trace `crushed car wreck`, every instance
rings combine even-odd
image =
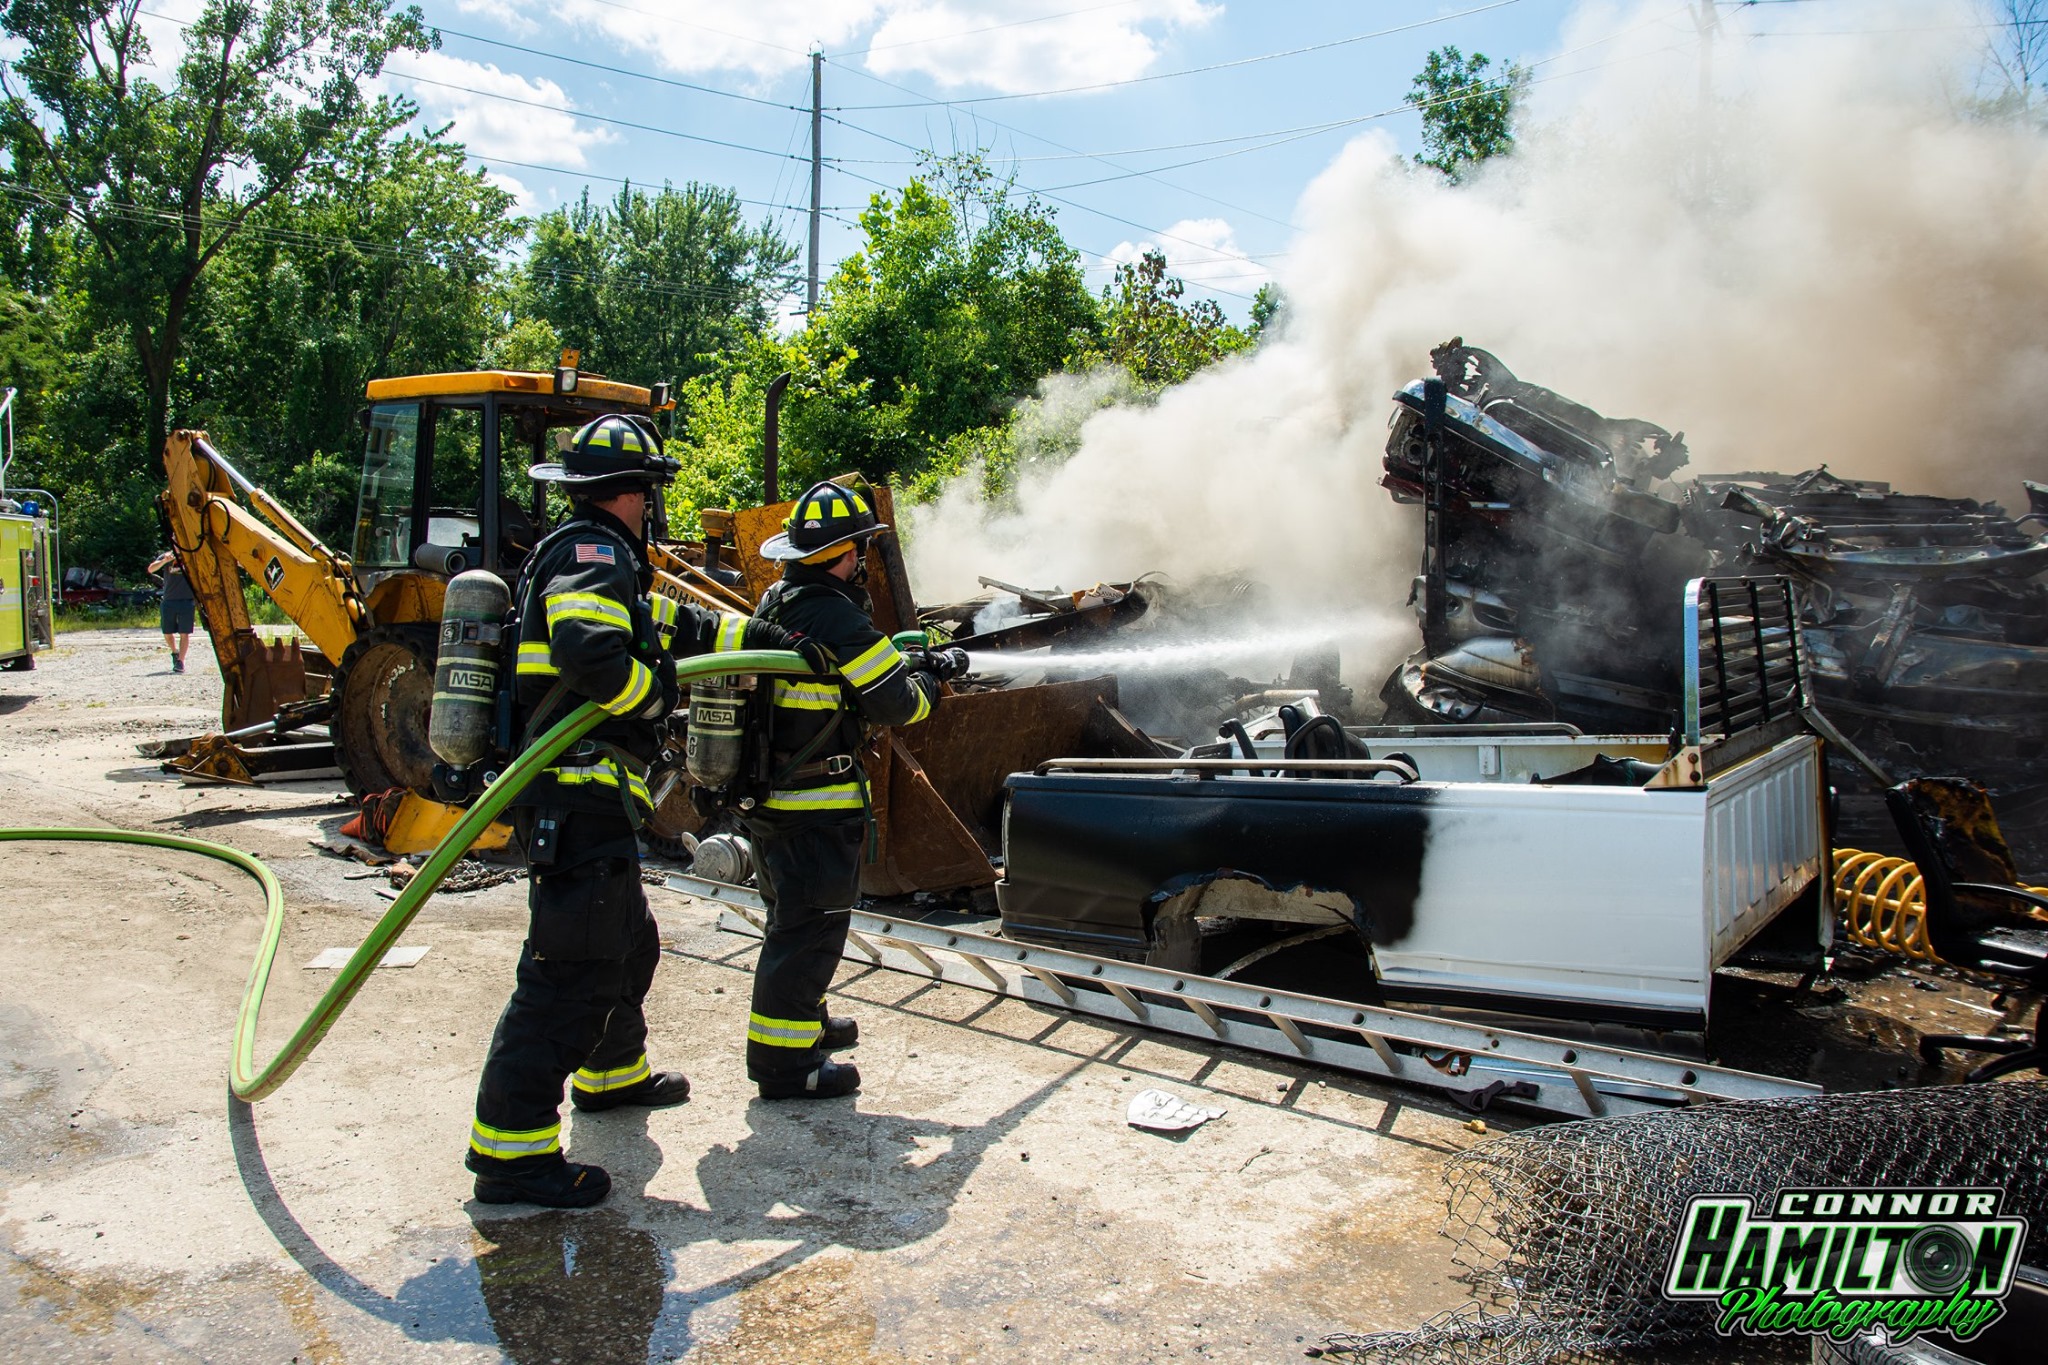
[[[1412,596],[1423,643],[1382,688],[1388,720],[1425,726],[1550,719],[1593,729],[1667,730],[1681,703],[1677,645],[1655,605],[1699,573],[1783,574],[1796,584],[1803,646],[1817,703],[1863,751],[1900,776],[1940,769],[1969,771],[1993,789],[2022,863],[2048,867],[2048,587],[2048,536],[2028,532],[2048,525],[2048,488],[2028,483],[2029,510],[2015,518],[1993,503],[1898,493],[1885,483],[1844,479],[1822,468],[1796,474],[1750,473],[1673,479],[1689,458],[1683,437],[1644,421],[1612,419],[1515,376],[1493,355],[1456,339],[1430,353],[1436,377],[1397,392],[1382,481],[1396,500],[1425,508],[1425,552]],[[1837,764],[1843,830],[1853,841],[1888,846],[1892,837],[1874,784]]]

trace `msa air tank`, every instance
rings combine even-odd
[[[428,741],[436,755],[452,768],[466,768],[491,753],[501,659],[501,639],[510,601],[509,587],[496,574],[480,569],[460,573],[447,584],[441,620]]]

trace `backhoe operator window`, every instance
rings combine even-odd
[[[396,569],[410,564],[420,405],[416,403],[374,404],[370,410],[368,437],[353,548],[354,562],[359,569]]]

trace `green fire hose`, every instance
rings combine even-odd
[[[231,1090],[242,1101],[257,1101],[278,1090],[321,1041],[448,872],[533,777],[608,716],[596,703],[585,703],[528,747],[463,815],[355,951],[332,984],[272,1060],[259,1069],[255,1066],[255,1043],[260,1011],[286,918],[282,890],[273,873],[254,856],[226,846],[184,836],[138,831],[63,827],[0,829],[0,841],[73,841],[123,843],[165,848],[216,858],[247,871],[264,888],[266,921],[237,1015],[230,1071]],[[781,651],[735,651],[677,661],[679,684],[703,677],[745,673],[809,675],[811,671],[798,654]]]

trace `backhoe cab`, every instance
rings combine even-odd
[[[665,383],[651,390],[576,373],[571,352],[555,374],[497,371],[426,375],[371,381],[361,418],[368,435],[352,550],[356,576],[367,591],[394,574],[420,571],[440,580],[476,566],[509,576],[537,540],[547,518],[546,486],[529,480],[525,469],[547,457],[550,435],[566,434],[598,417],[615,413],[646,415],[673,407]]]
[[[575,353],[553,373],[484,370],[372,380],[362,414],[366,445],[350,554],[337,553],[275,500],[239,474],[200,432],[176,431],[163,451],[168,480],[163,502],[177,548],[198,597],[224,678],[223,726],[229,741],[328,720],[336,763],[354,792],[431,791],[435,758],[427,740],[438,622],[446,579],[469,568],[486,568],[510,579],[549,523],[548,490],[525,473],[580,425],[612,412],[648,416],[673,406],[665,384],[647,389],[577,372]],[[732,609],[745,601],[671,547],[654,555],[665,592]],[[243,572],[285,610],[320,657],[257,635],[242,598]],[[246,778],[255,770],[232,743],[189,746],[213,776]]]
[[[370,382],[362,418],[367,435],[352,554],[354,577],[364,595],[368,618],[338,663],[332,724],[337,762],[354,791],[431,790],[435,759],[427,738],[437,626],[446,579],[469,568],[484,568],[510,579],[548,526],[547,486],[528,479],[526,469],[543,459],[553,435],[567,435],[597,417],[615,413],[649,415],[671,405],[665,384],[649,389],[579,374],[571,352],[554,374],[490,371],[402,377]]]

